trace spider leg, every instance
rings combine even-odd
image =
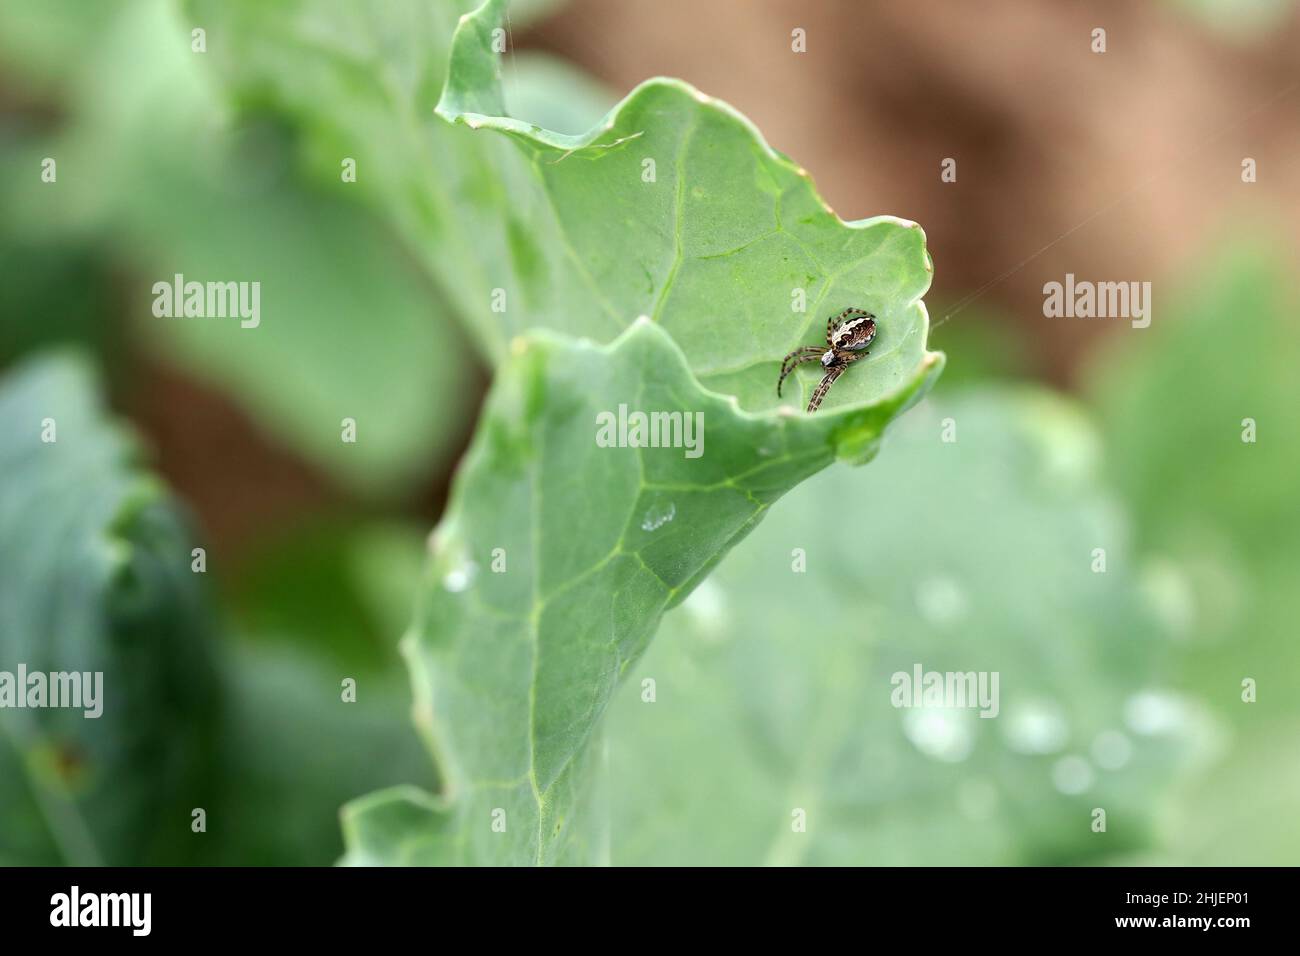
[[[820,346],[803,346],[795,349],[784,357],[782,361],[782,372],[786,372],[789,365],[792,359],[802,360],[806,356],[815,350],[820,352]]]
[[[794,365],[800,364],[803,360],[809,351],[810,347],[805,345],[799,347],[781,360],[781,378],[785,378],[794,369]],[[780,384],[777,384],[775,393],[780,394],[781,390]]]
[[[822,350],[816,346],[806,346],[795,350],[783,360],[782,369],[778,382],[777,392],[779,398],[784,379],[793,372],[798,365],[820,357]]]
[[[809,413],[816,411],[831,386],[844,371],[848,363],[838,364],[830,367],[812,395],[807,409]]]
[[[805,346],[796,349],[787,355],[783,361],[777,388],[778,397],[780,397],[782,385],[786,377],[793,372],[796,367],[804,362],[820,357],[823,351],[819,346]]]

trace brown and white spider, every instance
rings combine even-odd
[[[821,346],[806,346],[795,349],[783,359],[777,391],[780,398],[782,382],[799,364],[819,358],[826,371],[824,376],[812,394],[807,410],[810,414],[817,409],[831,386],[849,365],[870,354],[867,350],[877,334],[874,315],[858,308],[848,308],[828,319],[826,338],[828,349],[824,351]]]

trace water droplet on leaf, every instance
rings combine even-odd
[[[652,532],[673,520],[676,514],[675,506],[671,501],[664,504],[659,504],[651,507],[646,513],[641,524],[642,531]]]

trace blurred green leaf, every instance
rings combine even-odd
[[[82,0],[44,0],[38,3],[28,3],[21,0],[8,0],[0,5],[0,65],[21,75],[25,85],[39,95],[57,97],[63,93],[76,74],[69,66],[69,56],[87,49],[107,30],[129,0],[96,0],[90,4]]]
[[[1171,734],[1150,715],[1189,706],[1163,692],[1161,660],[1169,648],[1134,579],[1122,516],[1095,482],[1097,440],[1078,410],[1042,392],[977,392],[929,399],[891,431],[887,451],[870,469],[832,469],[800,486],[661,627],[661,636],[618,693],[608,731],[614,812],[610,840],[615,864],[1041,865],[1094,861],[1134,851],[1151,843],[1158,796],[1187,750],[1187,727]],[[997,716],[982,719],[978,709],[893,707],[893,674],[912,675],[917,664],[925,671],[999,674]],[[1106,809],[1106,833],[1092,832],[1094,807]],[[1095,547],[1107,548],[1107,572],[1093,572]],[[806,833],[793,829],[795,810],[806,813]]]
[[[748,533],[781,494],[834,459],[837,416],[743,413],[730,398],[702,390],[663,328],[643,320],[606,348],[546,335],[521,340],[511,360],[500,369],[473,446],[460,469],[447,514],[437,529],[417,620],[405,644],[416,690],[417,720],[436,758],[441,786],[435,799],[404,790],[380,793],[350,806],[346,819],[350,861],[358,863],[555,863],[599,860],[598,805],[592,792],[592,738],[618,680],[645,649],[663,612],[690,592],[729,548]],[[706,426],[697,457],[680,448],[607,448],[595,442],[600,414],[631,402],[638,408],[699,414]],[[927,384],[924,379],[853,426],[876,434]],[[493,829],[497,812],[504,814],[506,832]]]
[[[191,22],[206,24],[209,40],[208,65],[223,79],[237,108],[257,115],[273,110],[300,130],[304,161],[314,172],[321,189],[363,198],[396,228],[481,346],[497,331],[483,319],[490,313],[489,290],[502,283],[491,275],[495,263],[509,262],[504,245],[496,239],[509,192],[527,190],[527,168],[500,142],[494,149],[448,129],[433,113],[446,74],[447,54],[458,16],[468,5],[467,0],[391,0],[378,9],[360,0],[290,0],[272,5],[252,0],[190,0],[184,7]],[[356,160],[356,183],[340,182],[341,164],[346,157]],[[484,353],[498,357],[504,349],[504,339]]]
[[[1197,20],[1221,35],[1241,41],[1254,41],[1279,27],[1295,9],[1295,0],[1165,0],[1166,4],[1175,11],[1191,19]]]
[[[344,803],[379,788],[406,782],[435,783],[427,752],[410,729],[410,682],[397,649],[397,636],[406,628],[427,551],[425,534],[407,525],[377,521],[346,523],[333,520],[305,525],[260,543],[227,584],[232,631],[240,635],[223,659],[225,694],[220,741],[221,787],[214,797],[203,863],[226,865],[323,865],[335,862],[344,853],[338,813]],[[355,700],[343,700],[343,680],[355,681]]]
[[[34,360],[10,371],[0,389],[0,670],[102,672],[102,716],[88,719],[82,709],[0,709],[0,860],[13,864],[133,864],[183,861],[198,849],[190,838],[190,808],[203,805],[213,749],[206,728],[217,696],[209,645],[214,619],[190,565],[194,539],[159,484],[140,468],[134,441],[103,415],[93,375],[82,361],[64,356]]]
[[[1300,362],[1300,329],[1294,321],[1298,303],[1286,264],[1257,245],[1242,243],[1209,262],[1166,308],[1164,321],[1146,333],[1126,336],[1096,362],[1093,391],[1104,419],[1113,475],[1135,508],[1139,545],[1167,562],[1165,587],[1189,644],[1187,681],[1205,691],[1216,707],[1236,721],[1300,712],[1292,695],[1262,694],[1257,706],[1240,703],[1241,678],[1251,676],[1284,686],[1300,685],[1300,648],[1285,636],[1300,610],[1300,596],[1292,584],[1300,573],[1300,510],[1295,507],[1296,448],[1300,446],[1300,419],[1295,412],[1294,370]],[[1244,441],[1248,418],[1255,423],[1255,442]]]
[[[127,301],[136,334],[151,349],[222,389],[274,435],[363,493],[393,494],[417,481],[460,440],[472,405],[474,360],[454,326],[443,320],[438,296],[404,252],[350,197],[341,181],[337,191],[308,190],[296,181],[293,145],[265,121],[232,126],[203,69],[204,55],[191,52],[188,27],[167,3],[128,4],[85,51],[70,91],[68,123],[54,139],[29,142],[10,160],[7,203],[26,234],[49,242],[94,239],[135,260],[141,271]],[[260,281],[262,321],[257,328],[241,328],[238,319],[157,318],[151,313],[152,285],[179,273],[191,281]],[[47,155],[58,158],[58,183],[41,183],[38,160]],[[339,439],[344,417],[357,421],[356,444]],[[31,313],[13,313],[3,322],[20,327],[37,321]]]
[[[7,279],[0,287],[0,365],[5,365],[26,355],[58,346],[86,345],[109,360],[110,368],[115,367],[125,349],[123,330],[116,324],[115,309],[120,306],[117,276],[92,242],[24,241],[5,228],[8,223],[0,225],[0,273]]]
[[[409,692],[394,653],[386,669],[372,660],[360,671],[313,646],[312,617],[298,622],[295,634],[256,633],[236,642],[223,659],[226,689],[217,760],[223,774],[210,796],[208,823],[200,862],[209,865],[321,866],[335,863],[343,851],[338,810],[343,804],[377,788],[411,781],[432,782],[427,753],[408,728]],[[356,701],[342,700],[342,680],[356,680]]]
[[[960,392],[975,386],[997,382],[1014,383],[1034,379],[1026,336],[1008,316],[990,308],[971,306],[961,311],[959,320],[939,323],[930,331],[930,345],[952,355],[960,356],[960,361],[948,367],[937,385],[941,392]],[[930,301],[929,306],[937,314],[950,314],[947,309]]]
[[[310,650],[314,658],[360,674],[401,673],[395,642],[409,623],[413,597],[422,579],[422,566],[427,553],[424,536],[411,528],[375,521],[360,523],[325,521],[300,526],[258,544],[241,562],[226,596],[233,624],[240,633],[265,641],[288,642]]]
[[[1221,762],[1208,769],[1201,788],[1189,790],[1176,832],[1190,860],[1215,864],[1300,860],[1300,841],[1262,808],[1271,800],[1300,801],[1300,780],[1275,758],[1294,746],[1300,703],[1291,689],[1300,684],[1300,649],[1292,635],[1300,612],[1300,514],[1295,498],[1300,419],[1296,414],[1295,370],[1300,363],[1300,330],[1294,318],[1300,306],[1284,244],[1269,248],[1253,237],[1227,244],[1199,268],[1148,331],[1121,337],[1095,362],[1092,389],[1103,416],[1113,475],[1133,506],[1138,544],[1153,557],[1146,583],[1183,640],[1178,649],[1180,686],[1199,696],[1235,727]],[[1243,702],[1243,679],[1257,682],[1257,701]],[[1255,441],[1246,441],[1249,419],[1254,423]]]

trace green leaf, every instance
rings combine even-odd
[[[36,360],[12,370],[0,386],[0,638],[0,670],[15,674],[20,664],[30,672],[102,672],[102,715],[88,719],[82,709],[0,709],[0,861],[19,864],[129,864],[174,861],[189,854],[190,808],[203,805],[204,777],[211,765],[211,742],[204,728],[216,694],[209,646],[213,619],[190,565],[194,540],[158,483],[138,468],[135,443],[104,417],[88,367],[71,357]]]
[[[221,35],[238,35],[214,47],[245,98],[272,102],[304,125],[322,171],[337,176],[338,155],[356,155],[365,174],[356,185],[396,223],[455,302],[468,331],[495,362],[514,336],[539,326],[608,343],[640,315],[648,315],[672,334],[704,386],[737,396],[743,409],[776,407],[775,385],[782,357],[796,346],[824,342],[827,316],[854,305],[876,314],[880,332],[870,357],[845,374],[826,400],[825,409],[872,403],[912,384],[927,365],[925,294],[933,271],[921,228],[887,215],[845,224],[819,198],[806,172],[766,144],[757,130],[735,110],[677,80],[655,79],[641,85],[589,132],[570,137],[503,114],[513,70],[491,46],[507,5],[492,0],[460,21],[447,63],[444,30],[455,23],[454,4],[388,3],[381,18],[367,5],[196,3],[192,6]],[[785,400],[802,408],[819,377],[814,367],[802,368]],[[438,113],[461,128],[440,128],[425,112],[436,100]]]
[[[591,739],[617,683],[650,642],[661,614],[686,596],[732,545],[748,533],[783,492],[831,462],[846,426],[866,442],[916,396],[915,390],[863,411],[850,426],[834,415],[746,414],[731,398],[702,390],[663,328],[642,320],[607,348],[548,335],[525,338],[500,370],[473,445],[458,475],[447,515],[433,536],[433,556],[416,621],[404,645],[413,673],[418,723],[437,761],[441,784],[436,800],[404,790],[375,795],[350,807],[346,821],[351,862],[466,863],[569,863],[600,859]],[[693,458],[681,447],[611,448],[597,445],[598,416],[622,405],[645,410],[682,410],[704,416],[702,454]],[[494,811],[504,812],[505,832],[493,830]]]
[[[505,116],[500,59],[492,50],[492,34],[502,21],[503,1],[489,0],[457,27],[447,85],[437,110],[441,116],[477,129],[510,135],[527,159],[536,185],[527,194],[512,193],[505,228],[512,268],[506,292],[525,308],[506,309],[501,318],[510,334],[537,323],[606,341],[636,315],[647,314],[674,336],[704,386],[737,396],[743,409],[763,409],[779,404],[774,385],[782,356],[799,345],[824,342],[826,315],[854,305],[876,314],[880,332],[870,358],[844,377],[827,399],[827,408],[877,400],[914,378],[925,361],[926,313],[919,300],[930,284],[931,266],[920,226],[887,216],[844,224],[817,195],[806,172],[767,145],[753,125],[731,108],[674,79],[653,79],[641,85],[588,133],[571,137]],[[801,380],[806,395],[821,377],[806,366]],[[801,293],[806,299],[806,312],[791,309]]]
[[[800,486],[661,627],[661,635],[616,696],[608,730],[613,816],[609,837],[614,864],[1010,865],[1079,863],[1140,851],[1153,844],[1161,797],[1187,753],[1196,719],[1171,732],[1150,717],[1153,712],[1195,718],[1195,707],[1168,694],[1161,679],[1172,644],[1146,602],[1126,539],[1124,516],[1096,482],[1097,437],[1075,408],[1041,392],[976,392],[929,399],[891,431],[888,451],[869,469],[832,469]],[[997,716],[982,719],[980,708],[895,708],[893,674],[925,671],[999,674]],[[1092,832],[1094,807],[1106,809],[1106,833]],[[1096,547],[1107,548],[1105,574],[1093,571]],[[796,809],[805,813],[805,830],[792,828]],[[647,702],[645,680],[653,680],[654,701]],[[950,419],[956,441],[942,440]]]

